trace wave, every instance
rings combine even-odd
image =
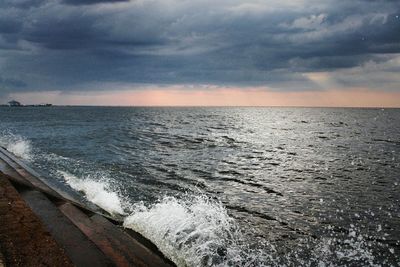
[[[154,243],[164,255],[180,266],[215,266],[240,265],[258,260],[257,254],[251,253],[246,247],[246,242],[235,221],[228,213],[223,204],[205,195],[191,196],[187,194],[179,198],[170,196],[161,198],[158,202],[151,205],[146,205],[142,202],[130,203],[128,198],[122,197],[117,191],[112,191],[106,177],[94,174],[82,179],[66,171],[57,170],[57,174],[63,177],[67,184],[75,190],[83,193],[87,199],[112,214],[125,216],[123,226],[132,229],[141,234]],[[254,254],[250,258],[248,254]]]
[[[124,219],[123,226],[134,230],[153,242],[163,254],[179,266],[215,266],[240,265],[257,260],[256,254],[251,257],[247,254],[252,254],[246,247],[246,242],[235,221],[228,213],[223,204],[203,194],[163,197],[156,203],[147,206],[142,202],[132,203],[129,198],[112,189],[110,182],[112,178],[105,174],[93,172],[81,174],[77,176],[67,171],[57,170],[56,174],[61,177],[71,188],[84,194],[87,199],[113,215],[122,215]],[[58,161],[62,158],[52,156],[47,158]]]
[[[138,232],[150,240],[169,258],[179,266],[220,266],[235,265],[245,261],[245,252],[242,235],[233,218],[228,215],[227,211],[221,203],[213,200],[204,195],[194,196],[185,195],[181,200],[175,197],[164,197],[157,203],[147,207],[143,204],[136,204],[133,213],[124,220],[124,227],[130,228]]]
[[[31,142],[27,139],[21,136],[6,132],[3,132],[0,136],[0,146],[4,147],[18,157],[19,157],[25,160],[30,161],[33,159],[33,154]]]
[[[91,164],[49,153],[42,153],[37,148],[33,154],[31,142],[23,137],[8,133],[0,134],[0,144],[19,157],[34,162],[39,159],[45,162],[46,170],[62,179],[73,189],[83,193],[86,198],[111,214],[125,216],[123,225],[138,232],[155,244],[164,255],[180,266],[313,266],[358,265],[379,266],[382,261],[379,257],[379,253],[383,253],[383,258],[391,259],[387,262],[398,262],[399,258],[394,248],[380,242],[371,240],[370,237],[361,234],[361,230],[351,224],[347,232],[339,232],[333,231],[316,239],[301,239],[294,241],[297,245],[291,244],[290,251],[278,247],[278,243],[272,244],[265,239],[261,243],[253,242],[255,237],[246,226],[246,233],[229,214],[227,208],[220,202],[200,193],[193,195],[167,196],[152,204],[138,203],[131,203],[132,199],[113,189],[112,176],[96,171]],[[250,242],[257,243],[254,247]]]
[[[122,207],[121,200],[116,192],[111,191],[109,188],[109,184],[105,181],[97,181],[90,178],[81,179],[68,172],[62,171],[57,171],[74,190],[79,191],[84,193],[87,199],[105,210],[111,214],[116,215],[116,214],[123,215],[125,213]]]

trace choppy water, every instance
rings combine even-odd
[[[96,107],[52,107],[48,108],[0,108],[0,144],[26,160],[45,175],[50,182],[81,192],[86,198],[114,214],[121,214],[126,217],[124,225],[138,231],[157,244],[162,251],[178,265],[202,266],[400,266],[400,109],[242,108],[118,108]]]

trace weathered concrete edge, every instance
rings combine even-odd
[[[0,172],[0,216],[1,220],[0,229],[0,247],[3,265],[12,266],[73,266],[68,257],[65,255],[64,250],[54,239],[38,217],[30,208],[10,181],[7,176]]]
[[[171,266],[175,266],[175,264],[163,255],[163,253],[149,240],[133,230],[124,228],[123,230],[133,238],[143,245],[151,250],[155,257],[159,257],[164,260],[166,264]],[[6,175],[8,179],[12,179],[10,181],[13,186],[17,186],[17,188],[24,187],[29,188],[32,190],[41,191],[33,185],[28,183],[28,185],[24,183],[21,184],[18,179],[14,179],[8,175]],[[15,157],[10,151],[5,151],[8,153],[1,153],[7,157],[11,154],[14,157],[9,158],[20,167],[24,169],[20,164],[21,163],[20,159]],[[60,196],[55,196],[52,194],[48,195],[47,192],[42,192],[48,197],[55,198],[69,202],[70,200],[62,198],[59,199]],[[76,207],[88,211],[99,214],[92,210],[88,209],[81,204]],[[122,226],[119,226],[120,222],[111,219],[116,227],[122,230]],[[101,212],[98,216],[104,216]],[[35,178],[41,180],[40,176]],[[75,205],[77,203],[71,202]],[[12,168],[8,163],[7,165]],[[39,218],[39,221],[43,222]],[[21,190],[16,190],[17,192]],[[4,151],[0,151],[0,153],[2,152]],[[0,174],[2,173],[0,170]],[[38,215],[34,213],[36,216]],[[107,217],[109,216],[105,216],[107,219]],[[22,195],[19,196],[22,197]]]

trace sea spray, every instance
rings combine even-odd
[[[83,193],[87,199],[112,214],[124,215],[131,214],[124,219],[124,227],[135,230],[154,243],[164,255],[180,266],[218,266],[235,265],[252,266],[252,263],[259,262],[262,253],[250,250],[235,221],[228,213],[222,203],[202,194],[162,197],[156,204],[146,205],[142,202],[131,203],[129,199],[112,190],[108,182],[108,178],[101,174],[86,174],[84,179],[65,171],[58,170],[57,174],[62,176],[66,183],[74,189]]]
[[[243,255],[246,251],[244,239],[234,219],[229,216],[223,204],[202,194],[195,195],[171,196],[161,198],[156,204],[146,206],[143,202],[133,203],[116,191],[112,191],[107,178],[100,174],[88,174],[82,179],[82,175],[76,176],[66,171],[57,170],[57,174],[62,177],[69,186],[75,190],[83,193],[87,199],[112,214],[124,215],[131,214],[124,219],[124,227],[130,228],[138,232],[150,240],[169,258],[179,266],[223,266],[236,263],[247,263],[255,261],[257,255],[250,257]]]
[[[125,219],[124,226],[132,229],[140,233],[149,239],[169,258],[179,266],[222,266],[241,262],[243,249],[240,245],[241,239],[241,233],[233,218],[228,215],[227,211],[221,203],[213,200],[204,195],[192,196],[186,196],[179,199],[175,197],[164,197],[157,203],[150,206],[146,206],[142,203],[136,205],[132,214]]]
[[[87,199],[105,210],[111,214],[118,214],[123,215],[124,211],[122,207],[121,200],[116,192],[111,191],[107,182],[99,180],[97,181],[89,177],[81,179],[70,173],[63,171],[58,170],[58,172],[72,188],[76,190],[84,193]]]
[[[18,157],[19,157],[30,162],[33,158],[32,146],[30,141],[21,136],[17,135],[7,132],[2,132],[0,135],[0,146],[4,147]]]

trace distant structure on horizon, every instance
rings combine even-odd
[[[50,107],[53,105],[48,103],[38,104],[28,105],[24,105],[19,102],[15,100],[13,100],[8,102],[8,105],[0,105],[1,106],[18,107]]]
[[[14,100],[10,101],[9,100],[8,105],[11,107],[20,107],[23,105],[19,102]]]

